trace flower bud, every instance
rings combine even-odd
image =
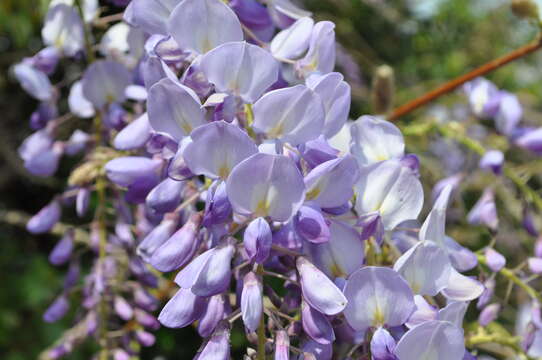
[[[416,154],[406,154],[400,159],[400,163],[401,165],[406,167],[412,171],[416,176],[420,176],[419,175],[420,160]]]
[[[484,284],[484,290],[482,294],[479,298],[477,302],[477,308],[480,309],[484,307],[491,299],[493,296],[496,284],[494,279],[490,277]]]
[[[318,244],[328,242],[330,238],[330,230],[328,225],[321,212],[314,208],[304,205],[300,209],[294,219],[295,228],[298,235],[309,242]]]
[[[310,168],[314,168],[318,165],[327,161],[335,159],[339,153],[339,151],[331,146],[322,135],[318,139],[311,140],[300,146],[301,156],[306,161]]]
[[[248,272],[243,279],[243,288],[241,298],[241,309],[243,322],[248,330],[252,332],[256,331],[263,315],[263,301],[262,286],[261,282],[253,272]]]
[[[68,271],[64,279],[64,289],[67,290],[75,286],[76,285],[80,275],[80,266],[78,261],[72,261],[69,266]]]
[[[537,128],[535,129],[527,129],[520,135],[514,140],[517,145],[534,153],[538,155],[542,154],[542,128]]]
[[[68,155],[75,155],[83,150],[87,144],[91,140],[91,136],[87,133],[78,129],[76,129],[65,144],[65,153]]]
[[[45,48],[41,50],[35,55],[30,59],[30,63],[36,68],[40,70],[50,76],[54,71],[58,63],[60,56],[58,49],[55,47],[50,46]]]
[[[530,271],[535,274],[542,274],[542,258],[534,257],[532,257],[528,259],[528,266]]]
[[[433,202],[438,198],[440,194],[447,186],[451,186],[451,191],[455,190],[460,184],[462,181],[464,176],[460,173],[453,175],[443,179],[437,182],[433,188],[432,193],[432,198]]]
[[[56,245],[53,249],[49,256],[49,261],[54,265],[62,265],[66,263],[69,259],[71,255],[73,248],[74,233],[73,230],[68,230],[61,239]]]
[[[139,148],[144,146],[150,138],[152,129],[149,124],[148,115],[145,113],[133,121],[121,130],[116,136],[114,140],[114,145],[116,149],[121,150],[131,150]]]
[[[303,343],[301,350],[303,351],[303,355],[299,357],[299,360],[332,360],[333,348],[332,344],[320,344],[310,339]]]
[[[198,323],[198,332],[202,337],[206,338],[210,336],[214,331],[219,322],[223,319],[227,309],[225,301],[223,295],[215,295],[209,299],[205,312],[201,318]]]
[[[169,239],[176,226],[176,221],[169,219],[165,219],[146,236],[141,242],[137,248],[137,252],[144,260],[148,261],[153,255],[156,250]]]
[[[153,330],[157,330],[160,328],[160,324],[156,318],[152,315],[140,309],[136,308],[134,311],[134,315],[137,322],[143,326],[149,329]]]
[[[69,303],[65,295],[62,294],[52,303],[46,311],[43,316],[44,321],[50,323],[56,322],[62,318],[66,314],[69,309]]]
[[[496,175],[500,175],[502,171],[502,168],[504,160],[504,156],[502,152],[498,150],[488,150],[483,156],[480,160],[479,165],[480,168],[487,171],[492,171]]]
[[[357,225],[362,227],[361,238],[362,240],[366,240],[373,236],[379,245],[382,245],[384,233],[384,230],[380,214],[379,212],[373,212],[365,215],[362,215],[358,221]]]
[[[147,347],[154,345],[155,341],[156,340],[154,335],[148,332],[141,330],[135,331],[135,335],[137,340],[142,346]]]
[[[271,249],[272,237],[271,228],[264,218],[260,217],[251,222],[247,227],[244,234],[244,243],[245,249],[250,260],[262,264],[268,257]]]
[[[484,225],[488,227],[493,231],[497,230],[498,224],[498,220],[497,211],[494,199],[494,194],[492,188],[487,188],[482,195],[478,201],[468,214],[467,216],[467,220],[470,224],[479,225]]]
[[[534,246],[534,255],[537,257],[542,258],[542,235],[537,238],[537,239]]]
[[[500,310],[500,305],[496,303],[487,306],[483,309],[479,316],[478,323],[483,327],[485,327],[490,323],[496,319]]]
[[[523,209],[522,219],[522,223],[523,227],[531,236],[536,237],[537,237],[539,233],[538,232],[534,217],[532,216],[532,212],[529,208],[529,207],[525,206]]]
[[[201,222],[202,217],[201,213],[194,213],[182,227],[178,230],[165,242],[156,249],[149,261],[152,266],[162,272],[169,272],[184,266],[193,256],[200,244],[198,237],[199,226]]]
[[[130,355],[124,350],[119,348],[114,350],[113,351],[113,359],[116,360],[130,360]]]
[[[225,182],[220,181],[218,182],[214,182],[208,191],[207,194],[205,210],[205,215],[203,221],[203,226],[209,227],[216,224],[220,224],[226,222],[230,217],[232,213],[232,209],[226,193],[226,186]]]
[[[275,338],[275,351],[274,360],[290,360],[289,351],[289,347],[290,343],[288,335],[285,330],[277,330]]]
[[[49,121],[57,117],[58,117],[58,110],[56,104],[51,104],[47,102],[43,102],[39,104],[37,109],[31,114],[30,121],[30,125],[33,130],[37,130],[41,129],[45,127]]]
[[[511,9],[515,15],[521,18],[527,19],[538,20],[539,18],[539,10],[537,5],[535,1],[531,0],[512,0]]]
[[[194,176],[194,175],[190,170],[186,164],[182,155],[182,147],[179,148],[176,154],[170,162],[167,172],[169,177],[175,180],[182,181]]]
[[[107,177],[114,183],[120,186],[127,187],[135,183],[138,179],[157,176],[156,172],[161,164],[146,157],[127,156],[116,158],[108,162],[105,166]]]
[[[126,321],[130,320],[133,316],[133,309],[131,305],[123,298],[117,295],[114,299],[114,309],[118,316],[122,319]]]
[[[169,300],[160,313],[158,319],[162,325],[171,328],[181,328],[187,326],[201,317],[205,308],[205,298],[200,297],[192,293],[191,289],[186,289],[180,288],[176,294]]]
[[[89,205],[90,195],[90,190],[84,187],[79,189],[77,193],[76,202],[76,212],[79,217],[83,217],[87,210]]]
[[[23,89],[30,95],[36,99],[42,101],[50,101],[53,97],[54,89],[49,79],[45,73],[25,62],[17,63],[13,68],[13,73]]]
[[[306,334],[310,336],[313,340],[321,344],[331,344],[335,339],[335,335],[331,324],[325,315],[310,307],[307,303],[303,302],[302,307],[302,313],[301,311],[303,329]]]
[[[219,294],[229,288],[231,277],[231,260],[235,252],[235,247],[231,244],[224,244],[211,249],[202,254],[197,257],[176,276],[175,281],[179,286],[186,288],[190,288],[193,293],[203,297],[207,297]]]
[[[370,347],[372,356],[374,360],[393,360],[397,359],[394,354],[394,350],[396,345],[395,341],[388,331],[381,327],[376,330],[371,340]]]
[[[230,337],[230,329],[228,321],[222,321],[217,327],[217,328],[205,346],[197,356],[197,360],[230,360],[230,345],[229,341]]]
[[[53,200],[53,201],[43,208],[35,215],[28,221],[26,227],[29,232],[33,234],[39,234],[47,232],[59,221],[61,214],[61,208],[57,200]]]
[[[186,59],[189,52],[181,50],[175,40],[170,36],[162,38],[158,41],[154,47],[154,51],[157,56],[167,64],[176,64],[181,62]]]
[[[305,301],[315,309],[324,314],[329,315],[334,315],[344,310],[348,301],[341,291],[323,272],[318,269],[304,257],[298,257],[296,265],[300,275],[300,279],[303,297]]]
[[[389,65],[381,65],[376,70],[372,85],[371,97],[373,108],[373,112],[376,114],[384,114],[390,111],[393,105],[395,88],[394,71]]]
[[[486,259],[488,267],[493,271],[496,272],[500,271],[506,264],[506,260],[504,256],[495,250],[491,248],[487,248],[485,252]]]
[[[166,178],[150,191],[146,198],[146,203],[148,207],[158,213],[172,212],[180,204],[181,200],[182,191],[184,187],[184,182],[174,180],[170,178]]]

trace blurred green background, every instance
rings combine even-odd
[[[337,39],[356,66],[344,66],[346,76],[353,88],[353,101],[352,116],[356,117],[370,111],[369,93],[373,72],[378,65],[387,64],[393,67],[396,75],[397,105],[424,93],[441,83],[530,41],[535,36],[536,28],[513,15],[506,0],[305,0],[304,5],[320,20],[333,20],[337,25]],[[27,120],[37,104],[14,82],[9,66],[25,57],[31,55],[41,48],[40,32],[41,22],[47,7],[48,0],[0,0],[0,158],[0,210],[13,209],[32,214],[63,188],[62,177],[46,180],[29,176],[21,165],[16,150],[24,138],[31,133]],[[60,289],[65,268],[56,268],[48,264],[47,257],[56,240],[53,236],[29,236],[22,227],[7,225],[0,220],[0,357],[4,360],[18,360],[35,359],[41,350],[53,343],[70,323],[70,317],[56,324],[47,324],[41,321],[42,313]],[[528,106],[526,120],[540,124],[540,119],[535,111],[540,110],[542,53],[529,56],[487,76],[500,87],[517,94],[523,104]],[[160,353],[165,359],[189,358],[199,345],[192,330],[179,331],[160,330],[158,346],[144,354],[144,360]],[[72,359],[89,359],[89,350],[84,348],[68,358]],[[458,100],[451,96],[438,100],[441,105]],[[411,115],[406,121],[417,118]]]

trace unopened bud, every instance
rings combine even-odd
[[[393,105],[395,88],[394,83],[394,71],[389,65],[381,65],[376,70],[372,85],[372,92],[371,96],[373,108],[373,113],[378,114],[384,114],[390,111]]]
[[[511,9],[515,15],[521,18],[539,20],[539,10],[537,4],[532,0],[512,0]]]

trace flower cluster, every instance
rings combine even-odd
[[[67,189],[28,221],[28,230],[35,234],[47,232],[60,222],[62,207],[74,205],[78,215],[87,220],[89,207],[95,212],[87,227],[69,228],[49,257],[55,266],[71,262],[63,291],[43,317],[53,322],[67,313],[70,295],[82,289],[84,300],[79,322],[47,353],[47,358],[60,358],[89,335],[95,335],[101,347],[101,358],[128,359],[155,341],[151,332],[161,324],[174,329],[193,325],[204,340],[195,358],[202,360],[230,359],[230,333],[233,322],[242,321],[249,344],[246,358],[303,359],[460,360],[474,358],[466,349],[463,319],[470,301],[480,298],[480,325],[488,324],[498,315],[498,304],[489,304],[493,277],[480,280],[460,274],[476,267],[480,258],[493,272],[502,270],[505,259],[490,247],[483,256],[473,253],[445,234],[446,210],[459,176],[447,178],[435,188],[433,206],[421,227],[416,221],[425,203],[418,156],[406,152],[402,131],[382,117],[364,116],[349,122],[351,88],[335,68],[336,48],[333,22],[312,20],[310,13],[285,0],[230,0],[153,0],[111,1],[112,6],[125,7],[123,20],[108,28],[94,47],[91,28],[103,26],[96,1],[52,1],[43,28],[44,50],[14,66],[14,73],[24,89],[41,103],[30,119],[35,133],[26,139],[19,151],[27,169],[36,176],[50,176],[56,172],[62,155],[79,155],[80,162],[70,175]],[[466,88],[475,114],[495,118],[497,128],[521,146],[540,152],[538,130],[517,129],[521,108],[513,95],[498,90],[482,79]],[[58,62],[85,58],[89,64],[71,85],[66,105],[60,96],[64,83],[53,86],[48,76],[55,73]],[[469,215],[469,221],[497,229],[497,220],[493,194],[489,189]],[[77,247],[89,249],[97,256],[79,287],[81,251],[73,251]],[[484,156],[479,167],[501,173],[503,154],[493,150]],[[64,140],[60,128],[74,118],[90,119],[86,125]],[[168,300],[156,319],[151,314],[163,299]],[[162,273],[176,272],[173,282]],[[540,258],[533,258],[533,266],[540,266]],[[66,115],[57,116],[67,106]]]

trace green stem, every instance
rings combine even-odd
[[[107,254],[107,234],[105,213],[106,205],[106,188],[107,184],[103,175],[100,175],[97,180],[96,184],[98,199],[98,207],[96,213],[96,220],[98,221],[99,233],[99,253],[98,264],[103,268]],[[106,298],[106,294],[102,294],[101,301],[99,305],[100,323],[100,334],[99,332],[101,350],[100,355],[100,360],[107,360],[109,351],[108,338],[108,303]]]
[[[483,145],[475,140],[463,135],[464,131],[463,127],[458,123],[454,122],[446,126],[434,124],[434,128],[440,132],[444,137],[452,139],[458,142],[481,156],[485,155],[486,150]],[[538,193],[532,189],[516,174],[512,168],[505,164],[503,168],[503,175],[513,182],[519,190],[524,195],[526,200],[534,205],[542,213],[542,199]]]
[[[542,295],[538,291],[527,284],[523,281],[515,274],[513,270],[508,268],[504,267],[497,272],[510,281],[518,286],[522,289],[534,300],[542,304]],[[487,261],[484,255],[478,254],[477,253],[477,257],[480,264],[487,266]]]
[[[81,0],[75,0],[75,4],[82,22],[83,22],[84,38],[86,51],[87,55],[88,63],[90,63],[94,62],[95,58],[92,44],[91,40],[91,36],[89,26],[85,21],[85,19],[83,7],[81,3]]]
[[[266,360],[266,353],[265,349],[267,340],[266,338],[265,329],[264,315],[262,314],[259,325],[257,331],[258,342],[257,351],[257,360]],[[262,265],[258,265],[256,272],[263,280],[264,269]]]

